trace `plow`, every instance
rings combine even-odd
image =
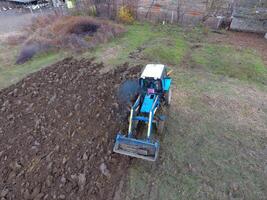
[[[128,133],[124,134],[120,132],[116,135],[115,144],[113,150],[114,152],[132,157],[139,158],[150,161],[156,161],[159,152],[160,142],[154,139],[155,131],[155,126],[157,132],[160,133],[163,131],[163,127],[166,117],[160,114],[159,110],[164,106],[170,105],[171,101],[171,88],[170,88],[172,80],[169,76],[171,72],[167,72],[167,66],[160,64],[147,64],[143,70],[139,79],[139,83],[140,91],[135,101],[131,107],[129,122]],[[146,125],[147,129],[145,137],[138,137],[138,123],[142,123]]]

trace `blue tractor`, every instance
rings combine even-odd
[[[129,126],[127,135],[120,133],[117,134],[115,144],[113,150],[114,152],[133,157],[144,159],[150,161],[155,161],[157,158],[159,150],[159,142],[152,138],[153,132],[153,124],[156,125],[157,132],[161,132],[163,129],[163,123],[165,119],[165,115],[159,115],[157,111],[159,111],[163,105],[165,106],[170,104],[171,100],[171,88],[170,88],[172,80],[169,76],[170,72],[167,72],[166,66],[161,64],[147,64],[144,69],[139,80],[140,91],[138,96],[135,102],[131,108],[129,120]],[[147,125],[147,129],[146,138],[141,138],[137,136],[137,126],[140,121]]]

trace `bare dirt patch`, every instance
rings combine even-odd
[[[128,165],[128,159],[112,153],[112,149],[116,133],[127,125],[127,115],[121,107],[116,98],[116,91],[123,80],[137,77],[140,70],[140,67],[130,68],[125,65],[107,73],[98,73],[103,66],[86,59],[79,60],[68,58],[49,67],[27,77],[15,85],[0,91],[0,193],[2,198],[9,199],[112,199],[115,193],[115,189]]]

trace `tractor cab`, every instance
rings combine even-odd
[[[154,93],[160,94],[164,92],[169,90],[171,83],[171,79],[168,75],[167,73],[166,66],[161,64],[148,64],[144,69],[139,80],[140,87],[141,87],[143,91],[147,91],[148,93],[152,93],[154,89]]]
[[[171,78],[167,75],[167,71],[165,65],[159,64],[148,64],[144,69],[139,80],[140,87],[144,97],[142,106],[141,111],[142,112],[148,113],[150,111],[156,96],[159,96],[160,100],[164,100],[162,99],[165,98],[164,94],[169,90],[171,82]]]

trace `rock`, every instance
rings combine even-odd
[[[44,195],[43,193],[40,193],[36,195],[34,199],[35,200],[41,200]]]
[[[64,174],[61,178],[61,182],[65,184],[66,182],[66,177],[65,179]]]
[[[24,199],[31,199],[31,196],[28,189],[26,189],[23,195],[24,197]]]
[[[32,146],[31,149],[37,151],[38,151],[38,148],[36,146]]]
[[[265,39],[267,40],[267,32],[265,35]]]
[[[60,146],[58,145],[56,145],[55,150],[57,153],[60,149]]]
[[[116,109],[120,108],[119,107],[119,104],[116,102],[114,102],[113,105],[115,108]]]
[[[40,193],[40,187],[38,186],[36,186],[33,190],[32,194],[31,194],[33,198],[37,197]]]
[[[15,115],[11,114],[7,116],[7,119],[11,121],[14,120],[14,116]]]
[[[78,184],[80,188],[81,192],[82,191],[86,182],[86,178],[85,174],[81,174],[81,172],[78,176]]]
[[[19,170],[22,166],[21,165],[18,161],[14,161],[16,162],[12,162],[9,166],[15,171]]]
[[[16,176],[16,173],[13,171],[11,171],[8,176],[8,181],[13,181],[15,176]]]
[[[74,181],[75,180],[77,179],[77,175],[73,174],[72,173],[71,177]]]
[[[40,144],[38,141],[34,141],[34,145],[37,146],[41,145]]]
[[[83,160],[88,160],[88,155],[87,157],[86,151],[83,155],[83,159],[82,157]]]
[[[61,194],[60,196],[59,194],[59,199],[65,199],[65,195]]]
[[[106,176],[109,176],[110,174],[109,169],[108,171],[107,167],[105,163],[101,163],[100,167],[99,168],[102,174]]]
[[[65,165],[67,161],[66,157],[63,157],[62,164]]]
[[[235,192],[239,190],[239,184],[237,183],[232,183],[231,186],[230,186],[232,191]]]
[[[48,104],[52,104],[55,100],[57,96],[55,93],[50,99],[49,98]]]
[[[47,164],[47,169],[50,171],[52,168],[53,162],[49,162],[48,166]]]
[[[49,188],[51,186],[53,181],[53,177],[50,175],[48,175],[46,180],[46,184]]]
[[[13,94],[16,98],[17,96],[18,89],[16,87],[13,92]]]
[[[1,192],[0,196],[3,197],[4,197],[8,194],[9,190],[7,189],[3,189]]]

